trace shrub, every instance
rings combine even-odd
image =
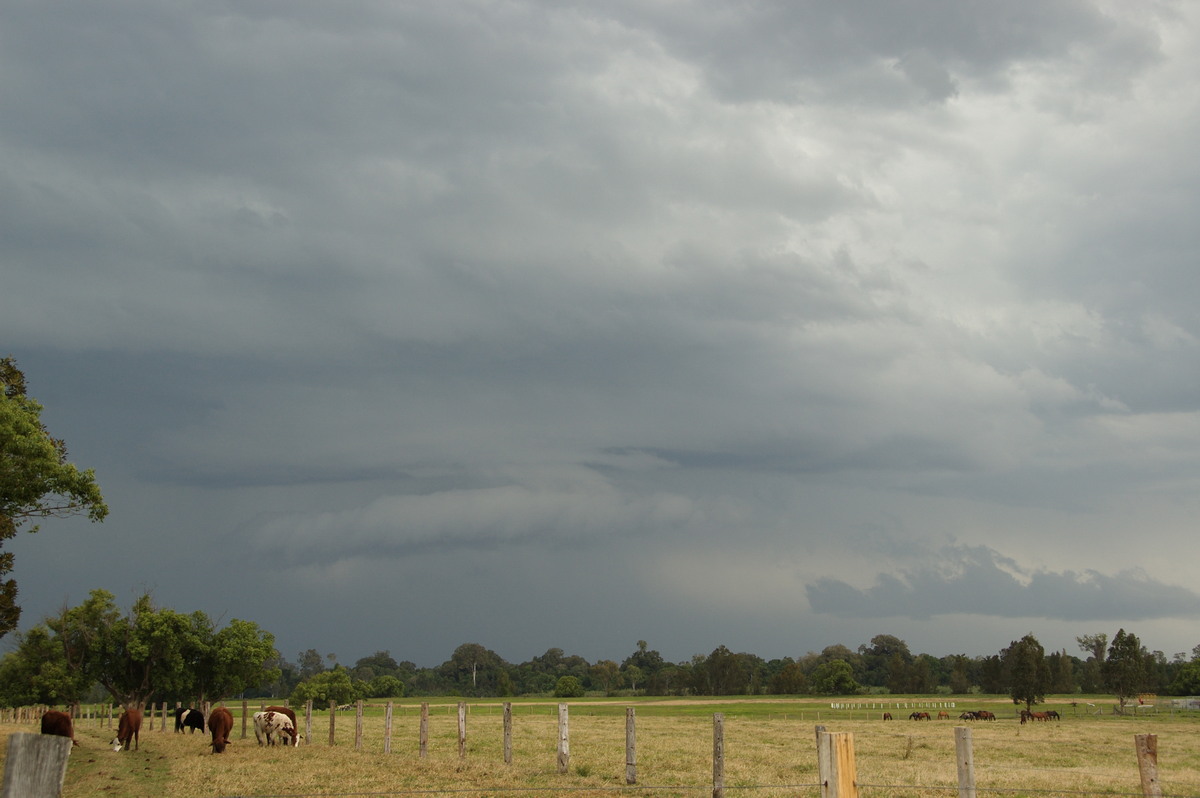
[[[572,698],[583,697],[585,693],[584,687],[578,678],[574,676],[564,676],[559,678],[555,690],[555,697],[564,698]]]

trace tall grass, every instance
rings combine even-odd
[[[329,714],[314,713],[311,738],[298,749],[258,747],[252,732],[243,740],[238,716],[231,745],[224,754],[211,755],[207,735],[143,730],[139,752],[114,752],[106,745],[115,733],[100,721],[79,721],[64,794],[68,798],[109,794],[127,796],[251,796],[452,794],[465,797],[491,795],[598,795],[693,796],[711,794],[713,712],[725,715],[725,784],[730,796],[819,796],[814,726],[854,733],[859,782],[864,796],[955,796],[958,785],[953,727],[967,724],[972,731],[976,777],[981,796],[1139,795],[1133,735],[1146,732],[1158,734],[1160,780],[1167,795],[1200,795],[1200,720],[1193,714],[1161,714],[1134,718],[1073,712],[1065,702],[1049,705],[1064,713],[1062,722],[1019,724],[1004,701],[987,705],[1003,717],[995,722],[932,721],[880,720],[881,711],[832,711],[827,703],[808,700],[589,700],[570,703],[570,767],[564,775],[557,771],[557,701],[513,701],[513,765],[504,765],[501,702],[471,702],[467,723],[467,755],[459,759],[456,699],[431,703],[428,757],[418,757],[419,703],[411,700],[395,708],[391,754],[383,754],[383,708],[371,707],[365,718],[362,749],[354,749],[354,712],[337,714],[336,746],[328,745]],[[638,787],[625,786],[625,706],[636,706]],[[36,727],[0,726],[4,743],[10,733],[36,731]],[[987,701],[969,701],[970,707],[984,707]]]

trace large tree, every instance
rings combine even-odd
[[[886,634],[878,634],[871,639],[870,646],[860,644],[859,651],[865,668],[864,683],[871,686],[887,686],[893,692],[902,692],[906,690],[909,678],[908,672],[913,660],[912,655],[906,643],[898,637]]]
[[[108,512],[92,470],[80,470],[68,462],[65,442],[51,436],[41,420],[42,405],[26,394],[25,378],[11,357],[0,358],[0,505],[0,545],[23,528],[36,533],[38,519],[84,514],[94,522],[102,521]],[[20,608],[16,603],[17,587],[14,579],[0,580],[0,637],[15,628],[19,620]],[[12,552],[0,553],[0,579],[12,571],[13,564]]]
[[[1035,704],[1043,701],[1051,680],[1051,672],[1042,646],[1032,634],[1027,634],[1018,641],[1014,641],[1001,654],[1004,665],[1004,669],[1009,678],[1009,694],[1015,703],[1024,703],[1027,711]]]
[[[3,674],[18,674],[33,667],[41,674],[35,684],[39,693],[60,703],[77,702],[90,687],[97,683],[121,705],[140,706],[154,698],[187,697],[216,700],[278,678],[273,637],[250,622],[235,620],[218,632],[203,611],[188,615],[165,608],[157,608],[148,594],[141,596],[127,613],[122,613],[109,592],[95,589],[78,607],[67,608],[24,635],[13,657],[5,660]]]
[[[1101,668],[1101,674],[1105,685],[1118,699],[1122,712],[1129,699],[1144,690],[1147,678],[1146,654],[1137,636],[1120,629],[1113,639]]]

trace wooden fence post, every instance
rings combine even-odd
[[[336,700],[330,700],[329,705],[329,746],[335,746],[335,729],[337,709]]]
[[[635,707],[626,707],[626,783],[630,785],[636,784],[636,740]]]
[[[558,772],[562,774],[568,772],[570,759],[569,748],[568,709],[567,703],[559,703],[558,708],[558,735],[557,766]]]
[[[459,702],[457,706],[458,753],[460,759],[465,759],[466,755],[466,706],[465,702]]]
[[[713,713],[713,798],[724,798],[724,736],[723,732],[724,718],[723,713]]]
[[[64,736],[27,733],[15,733],[9,736],[1,794],[5,798],[58,798],[61,794],[73,741]]]
[[[853,734],[844,732],[834,733],[824,732],[822,736],[823,748],[827,749],[826,755],[829,769],[828,781],[822,783],[822,795],[831,798],[858,798],[857,777],[853,741]]]
[[[503,707],[503,754],[505,765],[512,765],[512,706],[511,702],[504,702]]]
[[[1135,747],[1143,796],[1150,798],[1159,798],[1163,795],[1158,776],[1157,755],[1157,734],[1136,734],[1135,739]]]
[[[422,702],[419,730],[419,756],[423,759],[427,757],[428,751],[429,719],[429,706],[427,702]]]
[[[355,743],[355,750],[360,750],[362,746],[363,726],[363,712],[364,704],[363,699],[358,699],[356,706],[356,720]]]
[[[307,699],[305,706],[305,730],[304,739],[305,745],[308,745],[311,739],[312,725],[313,699]]]
[[[815,730],[817,747],[818,777],[821,798],[828,798],[831,794],[831,779],[830,749],[829,744],[825,737],[827,733],[825,725],[816,725]]]
[[[959,788],[959,798],[976,798],[976,788],[974,771],[972,733],[970,728],[964,727],[955,727],[955,742],[957,758],[957,768]]]
[[[249,713],[247,700],[243,699],[242,703],[241,720],[241,739],[247,739],[247,724]]]
[[[384,754],[391,753],[391,743],[393,719],[393,702],[389,701],[386,703],[385,714]]]

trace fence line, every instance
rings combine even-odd
[[[819,783],[822,798],[858,798],[860,788],[957,790],[961,798],[976,798],[977,793],[1038,792],[1061,794],[1098,795],[1103,793],[1029,787],[1019,789],[979,788],[975,782],[973,747],[971,727],[954,726],[958,787],[899,784],[867,784],[858,782],[853,733],[828,731],[819,724],[815,729],[816,734]],[[1146,798],[1162,798],[1164,794],[1159,780],[1157,734],[1135,734],[1134,745],[1142,795]],[[713,798],[725,798],[725,778],[724,713],[713,713],[712,784]],[[360,700],[354,705],[339,706],[331,701],[329,705],[329,747],[336,746],[336,718],[340,710],[355,709],[355,751],[362,748],[364,702]],[[557,764],[560,775],[569,772],[569,748],[568,704],[560,702],[557,706],[558,720]],[[626,766],[628,789],[636,783],[636,728],[633,707],[626,709]],[[47,707],[24,707],[13,710],[0,710],[0,722],[12,719],[18,723],[36,723]],[[112,706],[108,704],[104,715],[92,706],[84,708],[77,705],[69,709],[79,721],[111,722]],[[466,718],[469,710],[466,702],[457,702],[459,759],[466,759]],[[505,762],[511,763],[511,701],[503,704],[505,723]],[[425,756],[429,704],[421,703],[421,757]],[[384,750],[390,751],[393,702],[387,702]],[[162,721],[161,730],[165,732],[166,702],[157,705]],[[312,701],[305,708],[306,728],[311,728]],[[460,792],[501,792],[505,790],[475,787]],[[242,701],[243,731],[249,710],[248,701]],[[787,785],[760,785],[754,789],[782,789]],[[155,706],[146,709],[152,731]],[[438,793],[452,792],[445,789],[413,792]],[[747,789],[746,785],[738,785],[735,789]],[[637,789],[652,789],[643,784]]]

